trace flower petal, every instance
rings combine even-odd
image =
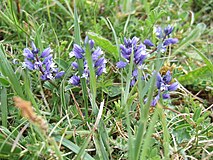
[[[116,63],[117,68],[124,68],[127,64],[127,62],[120,61]]]

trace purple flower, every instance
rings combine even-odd
[[[43,63],[44,64],[45,64],[50,60],[51,62],[52,58],[52,54],[48,55],[48,56],[44,58]]]
[[[170,85],[172,78],[170,71],[166,71],[168,72],[163,76],[160,75],[160,73],[157,73],[156,81],[156,85],[158,90],[158,93],[156,97],[152,100],[151,105],[151,106],[155,106],[160,98],[161,92],[162,94],[162,98],[164,99],[168,99],[170,98],[170,94],[169,91],[173,91],[177,89],[178,87],[178,82],[175,82],[171,84]],[[146,101],[145,102],[146,104]]]
[[[134,77],[137,77],[138,75],[138,69],[135,69],[132,73],[133,78]]]
[[[156,82],[157,89],[160,89],[161,88],[162,78],[160,74],[161,73],[157,73],[157,77]]]
[[[135,85],[136,81],[135,79],[132,79],[130,83],[130,85],[131,87]]]
[[[106,70],[105,66],[101,66],[97,69],[96,74],[98,76],[102,75],[101,74],[106,72]]]
[[[84,52],[83,47],[82,49],[79,45],[75,44],[74,45],[73,51],[70,53],[70,56],[74,55],[77,59],[82,59],[83,58],[83,54]]]
[[[142,43],[139,42],[139,38],[135,37],[131,38],[133,39],[128,39],[124,38],[124,44],[122,44],[120,45],[121,55],[122,56],[124,60],[122,60],[116,63],[117,68],[125,68],[130,62],[130,58],[132,53],[133,55],[133,69],[132,76],[133,76],[131,81],[130,84],[132,87],[135,84],[138,78],[138,72],[137,68],[141,66],[146,58],[147,57],[146,46]]]
[[[42,52],[40,57],[43,58],[49,56],[51,51],[52,51],[50,47],[47,48]]]
[[[159,94],[152,100],[151,105],[152,106],[154,106],[152,107],[156,106],[157,103],[160,98]]]
[[[175,27],[173,27],[169,25],[164,29],[165,36],[166,35],[167,35],[171,34],[174,28]]]
[[[154,46],[154,45],[151,40],[147,39],[145,41],[144,39],[144,44],[147,46],[151,47]]]
[[[95,43],[94,40],[89,40],[88,36],[86,36],[84,42],[86,48],[86,44],[89,43],[90,47],[91,50],[93,48]]]
[[[34,64],[30,61],[25,58],[24,65],[30,70],[34,70]]]
[[[47,80],[47,75],[45,74],[43,75],[40,76],[40,77],[43,81]]]
[[[170,98],[170,94],[166,93],[164,94],[162,94],[163,99],[169,99]]]
[[[64,71],[59,72],[59,70],[60,69],[56,68],[55,64],[52,59],[52,54],[50,54],[51,50],[51,48],[49,47],[44,50],[40,55],[40,56],[38,55],[39,51],[39,48],[38,50],[33,42],[32,43],[32,50],[25,48],[23,52],[24,52],[25,60],[24,65],[30,70],[39,70],[41,73],[42,74],[41,77],[42,80],[51,80],[53,79],[62,77],[64,73]]]
[[[71,67],[72,65],[73,69],[78,69],[78,63],[76,62],[72,62]]]
[[[106,61],[104,57],[102,57],[98,59],[95,63],[95,67],[97,67],[102,66],[105,62],[106,64]]]
[[[25,48],[23,52],[23,55],[28,59],[34,60],[34,54],[31,52],[32,51],[27,48]]]
[[[164,37],[162,29],[159,25],[156,29],[155,27],[156,36],[161,39],[162,38]]]
[[[34,54],[38,54],[39,53],[39,49],[35,46],[34,42],[31,42],[32,50],[33,55]]]
[[[126,62],[120,61],[116,63],[117,68],[123,68],[129,63]]]
[[[163,44],[163,46],[167,46],[171,44],[174,44],[178,42],[178,39],[176,38],[169,38],[165,40]]]
[[[106,64],[107,62],[103,55],[103,51],[99,48],[100,47],[94,48],[94,42],[93,40],[89,40],[88,37],[86,37],[84,47],[86,47],[86,44],[89,43],[91,51],[92,55],[91,53],[92,58],[93,66],[96,72],[96,76],[100,76],[101,74],[106,72]],[[83,64],[84,66],[82,75],[78,76],[73,76],[69,81],[71,84],[76,85],[80,84],[80,79],[80,77],[88,79],[90,76],[89,70],[86,58],[85,57],[85,48],[83,48],[80,46],[76,44],[75,43],[72,52],[71,50],[70,57],[76,56],[74,57],[78,59],[83,59]],[[71,67],[72,65],[73,69],[78,69],[78,63],[74,62],[72,62]],[[78,81],[79,81],[79,83],[77,83]],[[78,79],[79,77],[79,80]]]
[[[168,88],[169,91],[173,91],[177,90],[178,86],[179,88],[178,82],[175,82],[171,84]]]
[[[37,61],[35,62],[34,63],[34,69],[38,70],[42,67],[43,63],[41,61]]]
[[[169,70],[168,70],[166,74],[166,75],[163,76],[163,80],[167,85],[172,79],[172,77]]]
[[[128,39],[124,38],[124,45],[122,44],[120,45],[121,53],[122,57],[128,62],[130,61],[131,54],[134,54],[134,63],[137,65],[142,65],[143,62],[147,56],[146,50],[146,46],[145,45],[141,43],[142,44],[137,45],[139,41],[140,40],[136,37],[131,38],[133,39]],[[123,68],[124,66],[125,68],[124,63],[117,63],[118,68]]]
[[[72,76],[68,82],[72,84],[73,85],[78,86],[80,83],[80,77],[75,75],[73,76]]]
[[[99,57],[103,54],[103,52],[98,46],[97,49],[92,53],[92,57],[93,61],[97,61]]]
[[[57,79],[62,77],[63,76],[65,72],[63,71],[59,71],[61,72],[56,73],[55,78],[57,78]]]

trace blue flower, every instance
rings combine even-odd
[[[157,75],[156,81],[156,85],[158,90],[158,94],[160,94],[162,92],[163,99],[167,99],[171,97],[170,96],[169,91],[173,91],[177,89],[179,85],[178,86],[178,82],[175,82],[171,84],[172,78],[170,71],[168,70],[166,74],[163,76],[161,76],[159,72]]]
[[[169,25],[164,29],[165,36],[166,35],[167,35],[171,34],[174,28],[175,27],[173,27]]]
[[[127,63],[131,62],[130,61],[131,54],[134,54],[134,63],[137,65],[142,65],[143,61],[146,59],[147,55],[146,51],[146,47],[145,45],[141,43],[138,45],[137,45],[139,41],[140,40],[136,37],[131,38],[133,39],[128,39],[124,38],[124,44],[122,44],[120,45],[121,53],[122,56]],[[120,68],[121,68],[125,67],[125,63],[122,63],[125,61],[121,61],[117,63],[117,67]]]
[[[177,90],[178,86],[179,88],[178,82],[175,82],[171,84],[168,88],[169,91],[173,91]]]
[[[165,40],[163,44],[163,46],[167,46],[171,44],[174,44],[178,42],[178,39],[176,38],[169,38]]]
[[[33,55],[34,54],[38,54],[39,53],[39,49],[35,46],[34,42],[31,42],[32,50]]]
[[[124,44],[121,44],[120,47],[121,51],[121,55],[123,59],[116,63],[117,68],[125,68],[130,62],[130,58],[132,53],[133,55],[133,67],[132,78],[130,82],[130,86],[135,86],[133,85],[137,82],[138,76],[138,70],[137,68],[141,66],[146,58],[147,57],[146,46],[143,44],[139,42],[139,38],[135,37],[131,38],[133,39],[128,39],[124,38]]]
[[[26,58],[25,57],[24,64],[29,70],[34,70],[35,68],[34,69],[34,64]]]
[[[35,57],[31,50],[27,48],[25,48],[23,52],[23,55],[28,59],[34,60],[35,58]]]
[[[103,54],[103,52],[99,47],[95,48],[94,46],[95,42],[93,40],[89,40],[88,37],[86,37],[84,47],[86,47],[86,43],[89,43],[91,51],[92,55],[91,53],[93,64],[95,71],[97,77],[101,75],[106,72],[106,64],[107,62]],[[70,53],[70,57],[74,57],[73,56],[78,59],[83,59],[84,68],[83,73],[83,74],[76,77],[76,76],[74,77],[72,76],[69,81],[71,84],[75,85],[78,83],[74,83],[77,81],[77,77],[79,78],[81,78],[79,77],[88,79],[90,76],[89,70],[86,58],[85,57],[85,48],[82,47],[76,44],[75,43],[73,49]],[[78,65],[77,62],[72,62],[71,66],[72,66],[74,70],[78,69]],[[80,81],[79,82],[80,84]]]
[[[151,105],[152,106],[154,106],[152,107],[156,106],[157,103],[160,98],[159,94],[152,100]]]
[[[72,76],[68,82],[75,86],[78,86],[80,83],[80,77],[75,75],[73,76]]]
[[[116,63],[117,68],[122,68],[127,67],[125,66],[129,63],[126,62],[120,61]]]
[[[49,56],[51,51],[52,51],[50,47],[47,48],[42,52],[40,57],[43,58]]]
[[[162,98],[164,99],[168,99],[170,98],[170,94],[169,91],[173,91],[177,89],[179,85],[178,86],[178,82],[171,83],[172,79],[172,77],[170,71],[168,70],[166,74],[162,76],[161,75],[160,73],[157,73],[156,81],[156,85],[158,90],[158,93],[152,101],[151,104],[151,106],[155,106],[160,98],[161,92],[162,94]],[[145,102],[146,104],[147,99],[146,97]]]
[[[155,27],[155,32],[157,37],[161,39],[162,38],[164,37],[163,31],[161,27],[159,25],[156,29]]]
[[[144,42],[145,45],[150,47],[154,46],[154,45],[151,40],[147,39],[145,39]]]
[[[71,67],[72,65],[73,69],[78,69],[78,63],[76,62],[72,62]]]
[[[161,27],[158,27],[155,29],[156,35],[158,38],[162,40],[162,43],[161,43],[157,45],[157,49],[155,49],[163,53],[164,52],[166,51],[167,47],[168,46],[172,44],[176,44],[178,41],[178,39],[176,38],[167,38],[172,32],[174,29],[175,28],[169,25],[165,28],[164,27],[164,31]],[[148,41],[146,41],[146,45],[148,45],[148,46],[152,44]]]
[[[83,54],[84,53],[85,53],[83,49],[83,47],[82,49],[79,45],[75,44],[74,45],[72,52],[70,52],[70,57],[73,57],[74,56],[78,59],[82,59],[84,57]]]
[[[62,77],[64,73],[64,71],[59,72],[59,70],[56,66],[52,59],[52,54],[50,54],[52,50],[51,49],[50,47],[46,48],[40,55],[39,57],[38,53],[39,55],[39,50],[32,41],[31,46],[32,44],[32,50],[28,49],[30,48],[25,48],[23,51],[23,55],[25,56],[24,65],[30,70],[39,70],[41,73],[41,79],[44,80],[51,80],[53,79]]]

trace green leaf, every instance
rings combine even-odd
[[[201,111],[202,110],[200,106],[199,108],[197,108],[193,116],[193,120],[195,121],[200,117]]]
[[[66,71],[69,67],[71,65],[69,64],[64,60],[60,58],[56,58],[55,61],[58,65],[59,67]]]
[[[111,45],[113,44],[108,40],[97,34],[92,32],[88,32],[87,34],[89,37],[89,38],[94,40],[96,44],[102,48],[102,49],[111,54],[116,58],[114,59],[118,59],[118,51],[116,46],[115,45]]]
[[[208,66],[204,66],[202,67],[201,67],[190,72],[187,73],[189,74],[183,75],[178,77],[178,81],[182,83],[183,84],[193,84],[196,80],[208,78],[211,76],[211,71],[210,71]]]
[[[6,78],[2,77],[0,77],[0,85],[5,86],[3,87],[8,87],[9,86],[9,82]]]
[[[199,23],[196,27],[196,28],[191,31],[188,35],[187,37],[186,37],[181,41],[180,42],[178,45],[178,46],[174,52],[172,53],[175,54],[176,54],[184,49],[191,43],[198,39],[205,30],[206,26],[204,23]]]
[[[13,89],[18,95],[19,96],[23,98],[24,97],[23,92],[23,90],[19,81],[12,67],[8,61],[5,55],[5,52],[2,45],[0,45],[0,70],[5,77],[8,77],[8,79],[10,83],[10,84]]]
[[[199,55],[203,60],[211,71],[213,74],[213,66],[212,62],[208,59],[209,58],[205,56],[205,54],[200,51],[195,47],[192,45],[190,46],[192,47],[196,50]]]
[[[156,108],[154,113],[149,124],[149,125],[144,141],[144,143],[141,150],[142,151],[140,155],[140,159],[143,160],[145,160],[147,158],[148,150],[151,146],[152,147],[150,142],[152,138],[152,135],[154,132],[155,125],[158,119],[159,108]]]
[[[1,98],[0,96],[1,100],[0,107],[1,111],[2,125],[2,126],[7,127],[7,120],[8,114],[7,99],[7,90],[4,86],[0,91],[2,92],[0,92],[1,94]]]
[[[117,96],[121,94],[121,87],[119,86],[109,86],[105,88],[104,89],[103,91],[108,95],[111,97],[113,97]]]
[[[72,151],[77,154],[80,150],[80,147],[76,145],[70,141],[64,138],[63,137],[62,144],[63,145]],[[86,160],[95,160],[87,153],[86,152],[83,159]],[[62,137],[59,136],[55,137],[55,140],[58,142],[62,141],[61,140],[61,138]]]

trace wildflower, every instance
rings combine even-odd
[[[80,83],[80,77],[75,75],[73,76],[72,76],[68,82],[72,84],[73,85],[78,86]]]
[[[156,81],[156,85],[158,90],[158,94],[154,99],[152,102],[152,104],[156,104],[157,102],[156,103],[154,102],[160,98],[156,98],[158,95],[159,97],[161,92],[162,94],[162,98],[165,99],[169,99],[170,97],[169,91],[175,91],[178,87],[178,82],[171,83],[172,79],[172,77],[170,71],[168,70],[166,74],[163,76],[161,76],[159,72],[157,75]]]
[[[78,59],[82,59],[83,57],[83,53],[86,53],[84,51],[79,45],[75,44],[74,45],[73,50],[74,51],[70,52],[70,57],[73,57],[74,56]]]
[[[93,40],[89,40],[88,37],[86,37],[84,47],[86,47],[87,42],[88,43],[90,47],[91,51],[92,55],[91,53],[93,64],[93,68],[94,66],[95,72],[97,77],[103,74],[104,73],[106,73],[106,64],[107,62],[103,54],[103,52],[99,47],[95,48],[94,46],[95,42]],[[74,44],[73,49],[70,53],[70,56],[71,58],[74,57],[77,59],[83,59],[83,62],[84,66],[82,75],[78,76],[72,76],[68,82],[76,86],[80,84],[80,77],[88,79],[90,75],[88,66],[87,61],[85,57],[85,48],[84,48],[76,44]],[[71,63],[71,65],[75,70],[79,68],[77,61],[76,63],[75,61]]]
[[[156,29],[155,27],[155,32],[157,37],[161,39],[162,37],[163,39],[164,35],[161,27],[159,25]]]
[[[116,63],[117,68],[123,68],[129,63],[126,62],[120,61]]]
[[[129,63],[130,62],[130,58],[132,53],[134,54],[134,63],[137,65],[141,65],[147,56],[146,51],[145,52],[146,48],[146,46],[145,45],[141,43],[138,45],[137,45],[139,41],[140,40],[136,37],[131,38],[133,39],[128,39],[124,38],[124,45],[122,44],[120,45],[121,53],[122,57],[126,60],[125,61]],[[124,64],[124,63],[120,61],[120,63],[118,63],[118,69],[120,64],[122,67]]]
[[[145,41],[144,39],[144,44],[147,46],[151,47],[154,46],[154,45],[151,40],[147,39]]]
[[[130,62],[130,58],[132,53],[133,55],[133,63],[134,61],[133,67],[132,78],[130,82],[130,86],[134,86],[138,78],[138,70],[137,68],[141,66],[146,58],[147,56],[146,50],[146,46],[144,44],[140,43],[139,42],[139,38],[135,37],[131,38],[133,39],[128,39],[124,38],[124,44],[121,44],[120,47],[121,51],[121,55],[123,59],[116,63],[117,68],[125,68]],[[152,45],[150,40],[144,41],[151,44],[148,45]]]
[[[174,44],[178,42],[178,39],[176,38],[169,38],[167,39],[163,42],[163,46],[167,46],[171,44]]]
[[[64,71],[60,71],[59,73],[59,70],[56,66],[52,59],[52,54],[50,54],[52,51],[50,47],[46,48],[40,55],[40,56],[38,55],[39,51],[38,47],[37,49],[34,43],[32,41],[31,46],[32,44],[32,50],[28,49],[30,48],[25,48],[23,51],[23,55],[25,56],[24,65],[25,66],[30,70],[39,70],[41,73],[42,74],[40,78],[43,80],[51,80],[53,79],[62,77],[64,75]]]
[[[172,32],[174,28],[175,27],[173,27],[169,25],[164,29],[165,36],[166,34],[167,36],[172,33]]]
[[[158,50],[163,53],[164,52],[166,51],[167,46],[172,45],[170,44],[175,44],[179,41],[178,40],[177,38],[167,38],[167,36],[169,36],[172,32],[174,29],[175,28],[169,25],[165,28],[164,27],[164,31],[161,27],[158,27],[155,29],[156,35],[158,38],[162,40],[162,43],[158,44],[157,46],[157,50]],[[147,43],[146,45],[148,44],[148,40],[146,43]]]

